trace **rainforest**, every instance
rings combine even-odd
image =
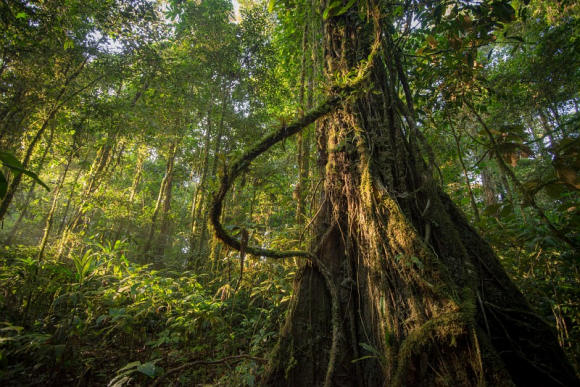
[[[580,386],[580,4],[572,0],[320,0],[0,0],[0,383],[5,386],[289,386],[301,387],[456,386]]]

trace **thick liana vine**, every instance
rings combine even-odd
[[[254,159],[282,140],[297,133],[320,118],[332,112],[347,96],[351,88],[344,88],[342,92],[328,99],[318,107],[308,112],[303,116],[298,118],[286,125],[282,125],[279,129],[267,136],[259,143],[252,148],[243,155],[228,168],[224,169],[219,188],[214,196],[210,211],[210,219],[214,228],[215,236],[227,245],[236,250],[240,251],[242,247],[240,242],[227,232],[222,225],[220,219],[223,207],[223,202],[228,192],[236,178],[249,166]],[[252,255],[279,259],[283,258],[298,257],[312,258],[309,252],[298,250],[282,251],[246,246],[245,252]]]

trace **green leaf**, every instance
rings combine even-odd
[[[435,9],[434,12],[434,16],[437,24],[440,23],[442,17],[443,11],[443,7],[440,3]]]
[[[417,257],[415,256],[411,256],[411,261],[419,267],[419,269],[423,270],[424,269],[424,265],[422,261]]]
[[[30,177],[35,181],[46,189],[50,192],[50,188],[46,184],[40,180],[36,174],[24,168],[21,162],[17,158],[10,154],[6,152],[0,151],[0,161],[4,166],[9,168],[18,173],[22,173]],[[4,177],[4,181],[6,180]],[[1,186],[1,179],[0,184]]]
[[[276,1],[274,0],[270,0],[268,4],[268,12],[271,13],[273,12]]]
[[[487,215],[495,215],[501,206],[501,204],[492,204],[485,209],[484,214]]]
[[[124,367],[117,372],[120,372],[133,368],[137,367],[141,365],[141,363],[140,361],[136,361],[128,364]]]
[[[469,68],[473,68],[475,63],[475,59],[473,54],[471,52],[467,52],[466,55],[467,64]]]
[[[30,171],[26,170],[22,170],[22,173],[30,177],[40,185],[50,192],[50,188],[42,181],[40,179],[36,174]]]
[[[428,35],[426,38],[426,43],[432,48],[436,48],[438,44],[438,42],[436,38],[432,35]]]
[[[323,19],[326,20],[331,16],[335,13],[331,13],[332,10],[336,8],[342,4],[342,1],[338,0],[336,0],[328,6],[325,10],[323,14]]]
[[[356,0],[350,0],[344,7],[340,9],[340,11],[335,15],[337,16],[342,14],[349,10],[354,4],[355,4]]]
[[[524,189],[529,192],[532,192],[536,190],[540,181],[536,179],[537,180],[533,180],[523,183],[523,185]]]
[[[339,7],[342,3],[342,1],[340,0],[336,0],[330,4],[328,8],[332,9],[335,8]]]
[[[576,204],[572,202],[567,202],[561,205],[557,208],[557,211],[561,212],[565,212],[569,210],[571,208],[576,206]]]
[[[515,19],[515,11],[513,7],[506,2],[501,2],[497,1],[492,3],[492,15],[498,18],[500,22],[508,23]]]
[[[13,155],[6,152],[0,151],[0,160],[4,165],[5,166],[12,169],[23,169],[23,166],[19,160],[14,156]]]
[[[244,379],[247,384],[251,387],[255,385],[255,376],[250,374],[246,374],[248,375],[244,375]]]
[[[381,357],[382,355],[377,349],[368,344],[364,343],[360,343],[360,346],[364,349],[372,353],[377,356]]]
[[[398,17],[403,15],[404,11],[404,7],[402,6],[397,6],[393,12],[394,13],[392,13],[394,17]]]
[[[4,371],[7,369],[8,365],[8,360],[6,356],[2,350],[0,350],[0,366],[3,371]]]
[[[502,207],[502,208],[499,215],[501,216],[499,217],[505,217],[512,213],[513,209],[512,205],[511,204],[507,204]]]
[[[368,359],[373,358],[373,359],[377,357],[375,356],[366,355],[368,356],[364,356],[360,358],[352,360],[351,363],[356,363],[356,362]]]
[[[149,362],[137,366],[137,370],[142,373],[152,378],[156,375],[157,368],[154,363]]]
[[[556,183],[552,183],[545,186],[546,194],[552,198],[555,199],[559,199],[562,193],[563,193],[567,190],[563,184]]]
[[[62,344],[60,345],[55,345],[54,347],[56,360],[59,361],[61,360],[65,350],[66,346],[67,345]]]

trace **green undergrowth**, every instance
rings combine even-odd
[[[288,293],[283,281],[269,280],[267,276],[249,273],[248,278],[234,296],[229,284],[213,280],[208,276],[180,270],[153,270],[150,266],[132,263],[124,256],[122,244],[118,242],[113,246],[98,246],[63,261],[48,259],[38,263],[35,249],[13,246],[0,251],[0,382],[5,386],[83,385],[149,385],[166,372],[190,362],[202,360],[209,361],[240,354],[263,358],[275,342]],[[163,385],[174,383],[185,385],[199,384],[253,386],[263,370],[264,364],[247,358],[235,362],[208,366],[187,367],[165,379]]]

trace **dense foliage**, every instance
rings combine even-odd
[[[228,249],[213,237],[208,211],[221,174],[243,153],[270,132],[311,110],[331,86],[323,82],[320,21],[356,8],[362,21],[368,16],[365,2],[336,0],[321,5],[298,1],[242,2],[233,4],[225,0],[183,0],[31,1],[9,0],[0,3],[0,198],[0,379],[4,385],[194,385],[254,385],[259,381],[292,297],[292,282],[302,259],[272,260]],[[389,24],[405,57],[409,89],[400,91],[401,97],[415,100],[417,124],[430,150],[427,158],[442,186],[497,252],[511,277],[556,332],[576,371],[580,373],[580,183],[577,176],[580,169],[580,6],[573,1],[532,1],[441,2],[409,0],[397,7]],[[315,123],[294,138],[288,137],[246,169],[225,198],[222,222],[242,243],[283,250],[308,248],[312,237],[311,224],[321,203],[320,171],[316,167]],[[358,75],[355,68],[344,80],[336,75],[335,84],[346,84]]]

